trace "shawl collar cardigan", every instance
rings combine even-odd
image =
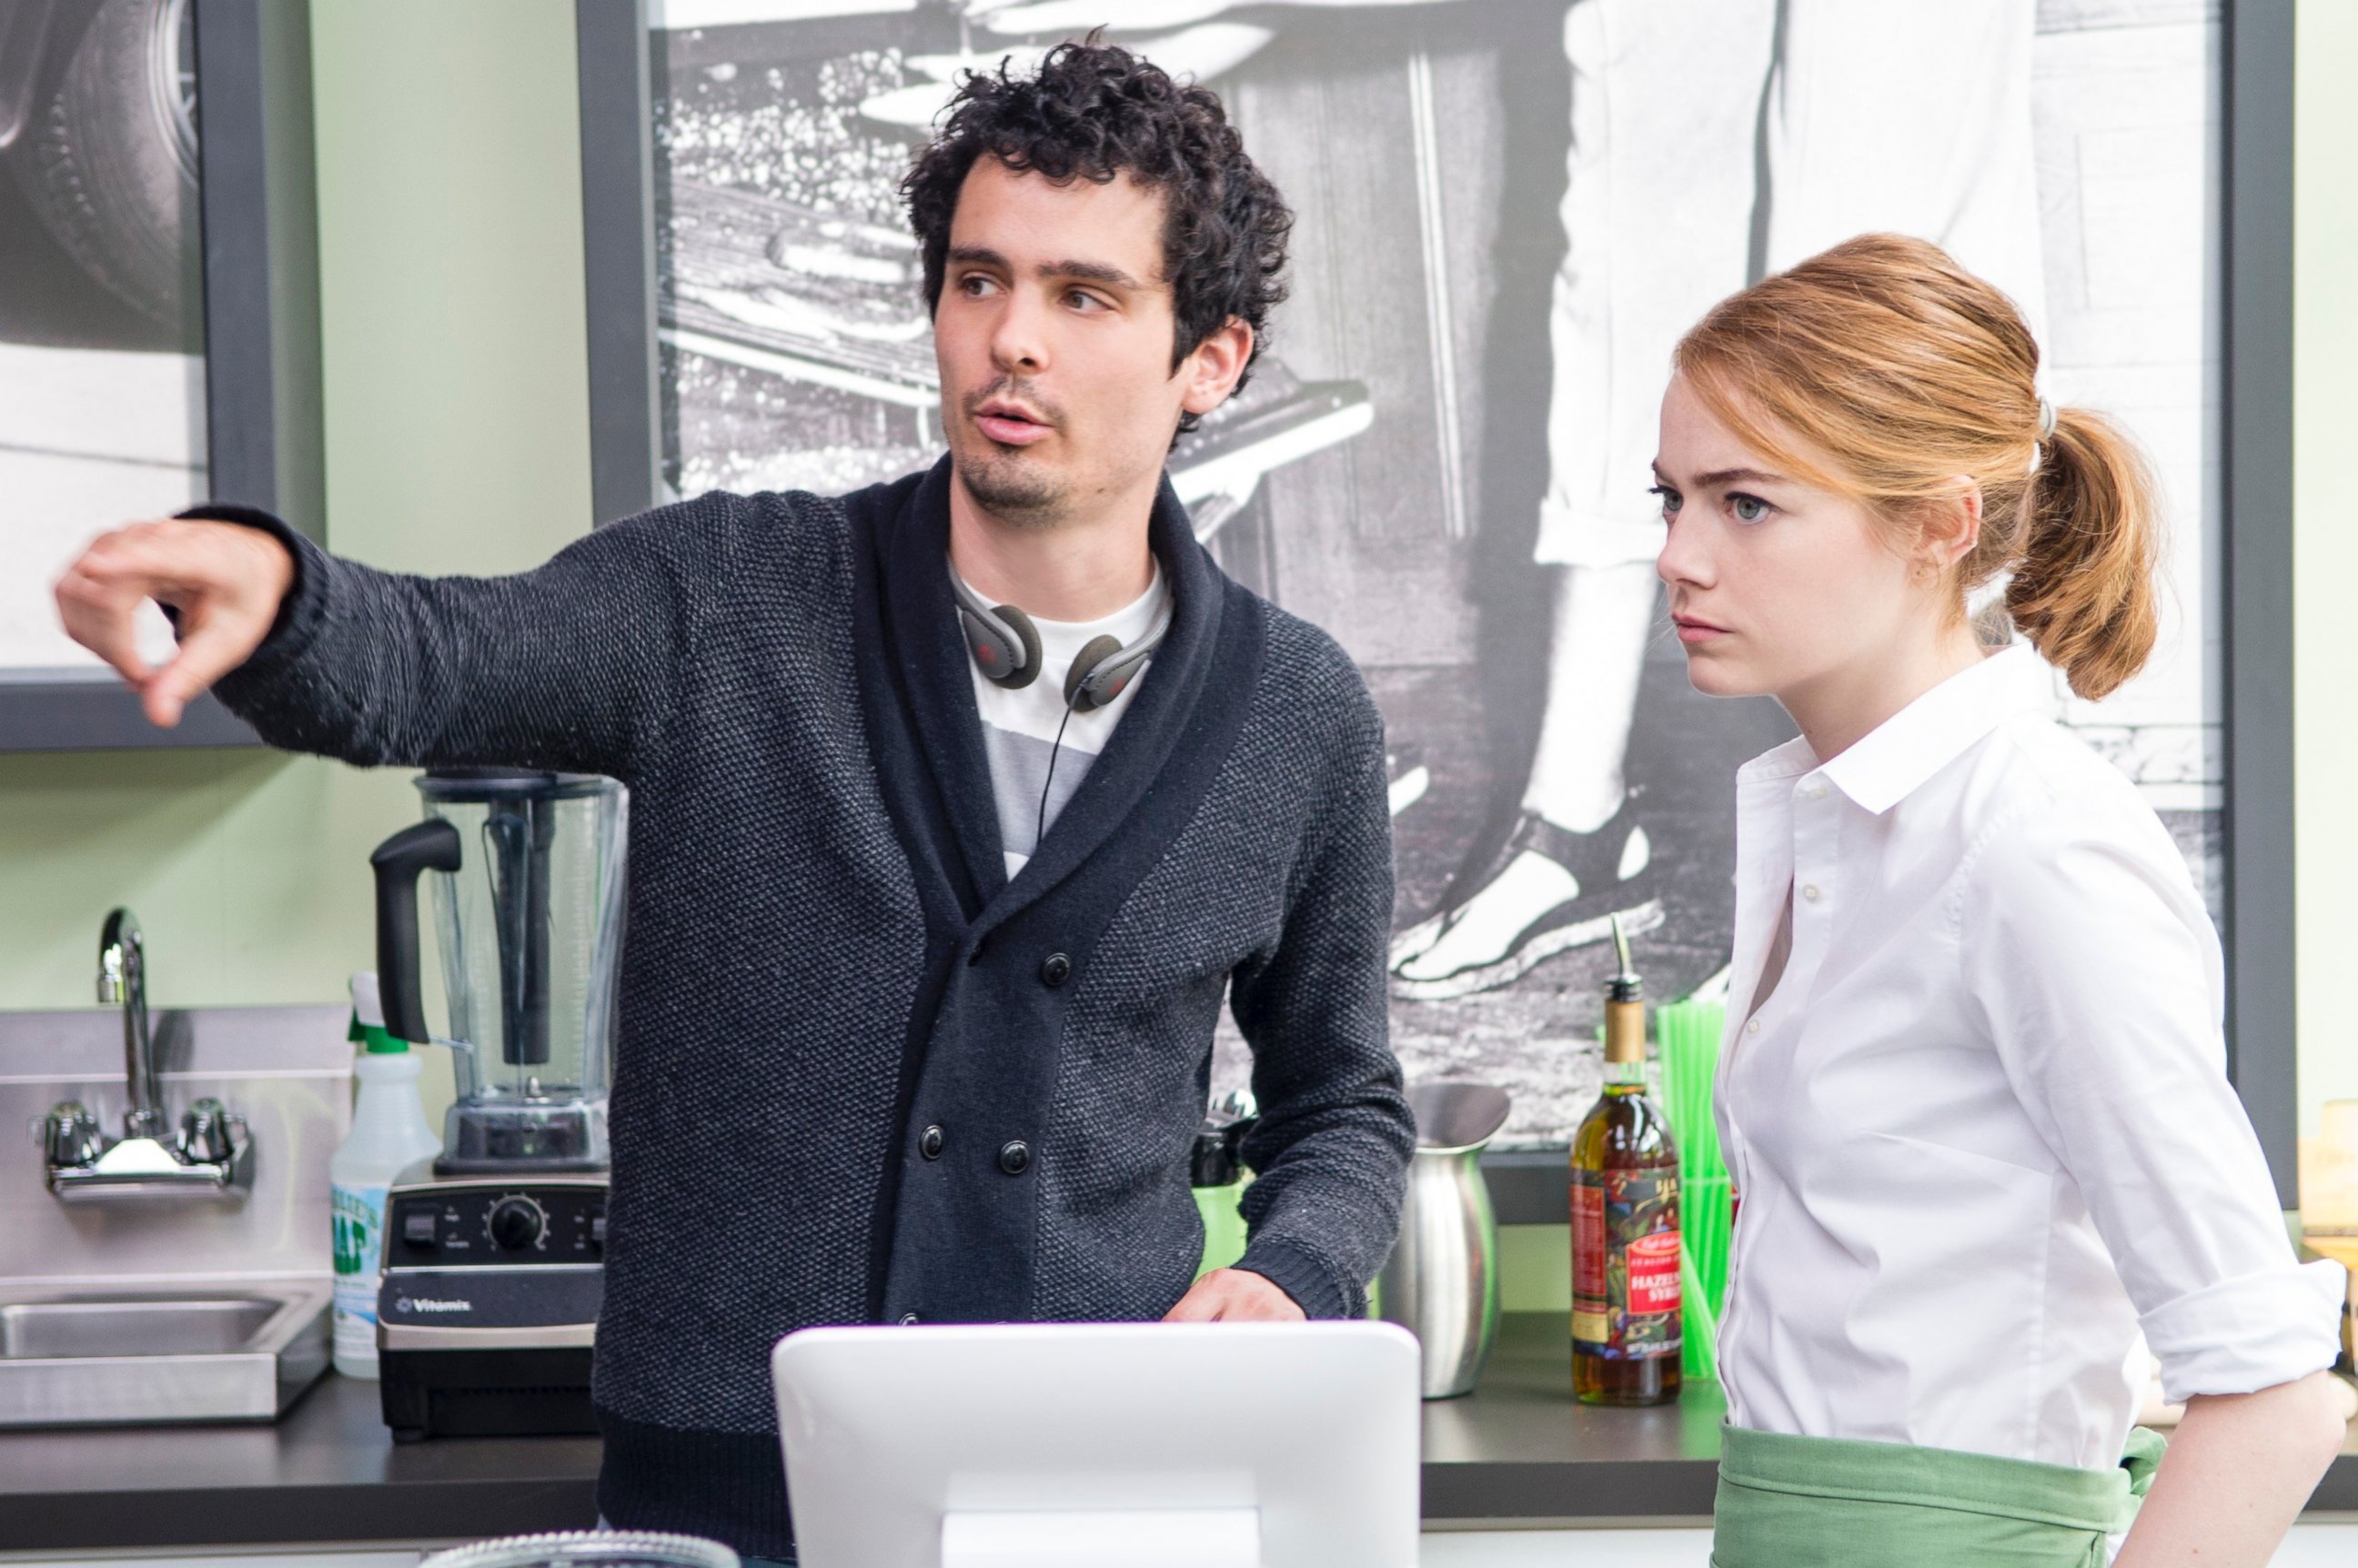
[[[266,513],[222,505],[195,511],[272,532],[297,564],[272,635],[216,691],[271,744],[368,765],[500,764],[610,773],[632,788],[630,913],[612,1094],[613,1188],[593,1392],[605,1444],[600,1507],[620,1524],[704,1533],[763,1556],[792,1550],[766,1357],[777,1336],[801,1326],[863,1321],[1157,1317],[1187,1288],[1201,1246],[1185,1171],[1224,999],[1250,1044],[1264,1119],[1245,1151],[1259,1177],[1242,1200],[1252,1238],[1244,1260],[1317,1316],[1353,1315],[1392,1241],[1413,1133],[1388,1041],[1382,962],[1393,898],[1380,719],[1355,668],[1329,637],[1225,579],[1196,544],[1166,485],[1149,533],[1174,596],[1174,627],[1118,730],[1033,860],[1009,882],[947,572],[946,470],[847,496],[713,493],[593,531],[532,571],[498,578],[415,578],[334,558]],[[915,1142],[929,1123],[946,1130],[937,1161]]]
[[[1121,722],[1030,861],[1007,880],[969,661],[948,579],[948,458],[928,471],[847,499],[855,538],[857,642],[891,656],[860,661],[860,699],[888,806],[911,859],[926,919],[926,957],[903,1075],[898,1170],[880,1192],[873,1314],[881,1321],[1013,1321],[1029,1317],[1033,1294],[1037,1176],[1065,1004],[1087,979],[1096,937],[1194,812],[1233,744],[1247,708],[1228,694],[1252,689],[1260,676],[1265,632],[1262,603],[1213,568],[1166,479],[1156,496],[1149,534],[1174,597],[1172,623]],[[919,1148],[925,1128],[948,1122],[958,1130],[934,1159]],[[1322,1316],[1342,1307],[1290,1281]]]

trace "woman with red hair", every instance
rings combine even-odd
[[[2135,444],[2104,416],[2041,396],[2037,343],[2010,301],[1922,241],[1868,234],[1766,279],[1718,305],[1678,344],[1655,467],[1667,534],[1658,562],[1694,687],[1711,695],[1775,695],[1802,733],[1740,771],[1733,1008],[1717,1089],[1722,1138],[1742,1201],[1717,1354],[1728,1405],[1714,1560],[1722,1568],[1869,1563],[2265,1563],[2342,1442],[2341,1394],[2323,1371],[2337,1355],[2341,1267],[2295,1262],[2258,1143],[2224,1074],[2221,947],[2180,852],[2121,773],[2051,720],[2057,669],[2082,697],[2102,697],[2144,665],[2158,629],[2155,491]],[[2157,1475],[2158,1436],[2132,1426],[2144,1369],[2140,1334],[2187,1414]]]

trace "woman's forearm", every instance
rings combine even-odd
[[[2199,1396],[2190,1401],[2115,1568],[2264,1568],[2345,1439],[2342,1402],[2329,1372],[2320,1373],[2249,1394]]]

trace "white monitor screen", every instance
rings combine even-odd
[[[787,1336],[772,1361],[799,1559],[806,1568],[1412,1568],[1418,1550],[1420,1414],[1416,1340],[1389,1324],[1324,1323],[1291,1325],[1021,1325],[818,1328]]]

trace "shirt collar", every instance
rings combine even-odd
[[[1961,754],[2012,718],[2039,709],[2051,700],[2052,687],[2046,669],[2029,644],[2021,642],[1986,657],[1927,691],[1822,768],[1823,775],[1864,809],[1877,816],[1888,810]]]
[[[1753,760],[1738,772],[1739,784],[1790,780],[1818,771],[1863,809],[1878,816],[1888,810],[1967,749],[2011,718],[2043,708],[2052,697],[2047,670],[2028,643],[2017,643],[1989,656],[1930,689],[1828,763],[1821,763],[1805,738],[1798,737]]]
[[[1819,764],[1814,752],[1803,737],[1797,737],[1753,759],[1738,769],[1737,779],[1739,785],[1766,781],[1770,782],[1796,778],[1815,770]]]

